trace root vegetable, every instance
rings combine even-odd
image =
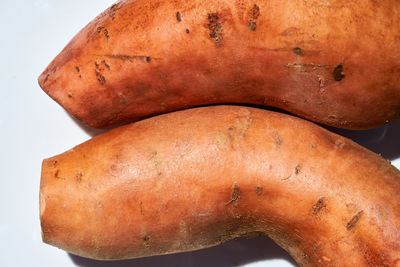
[[[45,242],[81,256],[99,259],[124,259],[195,250],[216,245],[236,237],[266,234],[288,252],[302,266],[400,266],[400,172],[387,161],[351,141],[306,121],[286,115],[257,109],[234,106],[217,106],[182,111],[159,116],[119,128],[96,137],[60,155],[44,160],[40,190],[40,213],[43,238]]]
[[[377,127],[400,117],[400,1],[393,0],[317,1],[312,0],[256,1],[241,0],[229,1],[193,0],[185,1],[149,0],[125,0],[117,3],[103,13],[82,30],[53,61],[38,79],[43,90],[74,116],[96,128],[106,128],[153,115],[201,105],[224,103],[236,103],[274,106],[316,122],[342,128],[357,129]]]

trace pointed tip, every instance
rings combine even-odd
[[[44,90],[45,90],[45,85],[48,80],[48,79],[50,75],[50,74],[47,73],[47,71],[44,71],[38,78],[38,83],[40,87]]]

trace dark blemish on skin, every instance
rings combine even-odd
[[[72,94],[70,93],[67,94],[68,98],[72,98]]]
[[[117,7],[117,4],[113,4],[110,8],[110,12],[111,11],[109,15],[113,21],[115,19],[115,15],[116,13],[114,9]]]
[[[181,13],[179,12],[176,13],[176,18],[178,22],[181,22],[182,18],[181,17]]]
[[[58,165],[58,161],[56,160],[54,160],[53,163],[53,167],[56,167]]]
[[[162,174],[161,169],[160,171],[161,161],[159,158],[158,153],[157,151],[152,151],[151,154],[151,158],[153,159],[154,163],[157,173],[158,176],[161,176]]]
[[[44,80],[44,83],[46,83],[50,75],[51,74],[47,74]]]
[[[274,134],[275,136],[274,135],[275,143],[275,150],[279,150],[282,144],[282,140],[280,136],[278,136],[280,135],[276,133]]]
[[[363,210],[359,211],[348,223],[347,222],[346,229],[349,231],[353,229],[356,225],[360,219],[363,213]]]
[[[190,30],[188,29],[186,29],[186,33],[189,34],[190,32]]]
[[[148,62],[148,64],[151,60],[151,57],[147,56],[138,56],[120,55],[104,55],[109,58],[114,59],[125,61],[129,61],[132,62],[137,60],[144,61]]]
[[[295,175],[298,175],[300,172],[302,168],[302,164],[300,162],[295,168]]]
[[[302,49],[298,47],[294,47],[296,48],[293,48],[293,52],[297,55],[302,55],[303,53]]]
[[[256,21],[260,14],[260,8],[255,4],[252,9],[251,13],[252,19],[249,20],[248,25],[251,30],[254,31],[258,28],[257,27]]]
[[[109,34],[107,29],[104,29],[104,34],[107,39],[109,39]]]
[[[110,65],[105,61],[107,60],[103,60],[103,62],[107,69],[110,70]]]
[[[333,76],[336,81],[341,81],[344,77],[345,79],[345,75],[343,73],[343,65],[339,65],[334,69],[333,73]]]
[[[315,143],[311,143],[310,147],[311,149],[315,149],[316,148],[316,144]]]
[[[257,186],[256,189],[256,193],[259,197],[262,193],[263,189],[261,186]]]
[[[96,70],[96,75],[97,79],[100,83],[100,84],[104,85],[106,82],[106,80],[104,76],[102,75],[97,71]]]
[[[248,25],[251,30],[254,31],[256,30],[257,26],[255,21],[249,20],[249,21]]]
[[[80,70],[79,66],[76,66],[75,68],[78,73],[80,72]]]
[[[226,203],[225,205],[229,205],[229,204],[237,202],[240,198],[241,194],[241,192],[239,187],[236,182],[233,187],[231,196],[231,200]]]
[[[210,31],[209,35],[214,41],[217,46],[220,46],[221,44],[222,26],[218,21],[219,19],[219,15],[216,13],[210,13],[212,14],[208,14],[208,19],[209,25],[208,23],[208,28]]]
[[[97,31],[100,35],[101,31],[101,30],[105,27],[99,27],[98,26]]]
[[[143,209],[142,204],[143,204],[141,200],[140,202],[140,212],[142,216],[143,214]]]
[[[143,242],[143,246],[146,248],[150,248],[150,243],[149,245],[150,238],[151,237],[146,234],[143,234],[141,238]]]
[[[97,69],[99,66],[99,64],[96,60],[94,63]]]
[[[129,102],[123,94],[121,94],[123,93],[119,94],[119,96],[123,104],[128,105],[129,105]]]
[[[321,197],[316,203],[313,207],[313,215],[316,215],[325,205],[324,201],[324,197]]]
[[[167,104],[163,102],[159,105],[164,109],[164,110],[168,108]]]
[[[59,176],[59,170],[57,169],[54,174],[54,177],[57,179],[63,179],[64,181],[65,178]]]
[[[78,171],[76,177],[77,183],[79,186],[82,180],[82,177],[83,175],[81,171]]]
[[[260,8],[255,4],[253,7],[252,11],[252,15],[253,19],[257,19],[259,17],[260,13]]]

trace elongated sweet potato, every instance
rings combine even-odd
[[[123,259],[194,250],[216,245],[233,238],[258,234],[266,234],[289,252],[298,263],[305,266],[400,266],[400,172],[384,159],[352,142],[304,120],[264,110],[231,106],[217,106],[189,110],[163,115],[113,130],[84,143],[65,153],[45,160],[43,164],[40,192],[40,216],[44,241],[78,255],[99,259]]]
[[[400,1],[392,0],[319,1],[313,0],[256,1],[238,0],[234,1],[194,0],[187,1],[151,0],[128,0],[118,2],[85,27],[52,62],[39,78],[39,83],[44,90],[74,116],[96,128],[105,128],[152,115],[206,104],[225,103],[243,103],[275,106],[311,120],[328,125],[349,129],[370,128],[382,125],[400,117]]]

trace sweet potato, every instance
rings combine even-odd
[[[314,0],[254,1],[241,0],[231,1],[197,0],[183,1],[151,0],[125,0],[117,3],[103,13],[82,30],[55,59],[38,79],[43,90],[74,116],[96,128],[106,128],[153,115],[195,106],[222,103],[242,103],[274,106],[314,121],[333,126],[352,129],[371,128],[385,124],[400,117],[400,1],[392,0],[318,1]]]
[[[300,265],[309,266],[400,266],[400,172],[386,160],[351,141],[304,120],[265,110],[232,106],[216,106],[187,110],[159,116],[119,128],[96,137],[60,155],[44,160],[40,190],[40,216],[44,242],[54,245],[75,254],[96,259],[123,259],[195,250],[216,245],[236,237],[266,234],[289,252]]]

